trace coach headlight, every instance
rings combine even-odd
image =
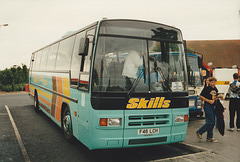
[[[189,121],[188,120],[188,115],[176,115],[175,118],[175,123],[181,123]]]
[[[195,107],[195,99],[189,99],[189,107]]]
[[[197,101],[197,109],[202,109],[203,105],[203,101],[199,98]]]
[[[194,95],[195,94],[195,90],[189,90],[188,93],[190,95]]]
[[[100,118],[100,126],[108,126],[110,127],[115,126],[121,126],[121,118]]]

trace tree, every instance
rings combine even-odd
[[[0,90],[5,91],[11,91],[20,90],[24,90],[25,86],[25,85],[28,81],[28,73],[29,71],[26,65],[22,64],[22,67],[19,66],[15,67],[16,66],[9,68],[11,69],[6,69],[2,71],[0,71]]]
[[[26,83],[28,82],[29,78],[29,70],[26,65],[23,65],[22,63],[22,68],[23,78],[23,82]]]

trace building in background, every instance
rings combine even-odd
[[[200,41],[187,41],[187,47],[194,50],[204,54],[203,61],[206,65],[207,64],[210,62],[213,62],[212,67],[231,67],[234,65],[238,65],[236,66],[240,67],[240,40],[202,40]]]
[[[224,98],[228,93],[228,88],[230,83],[233,79],[232,77],[233,73],[238,72],[239,76],[240,74],[240,40],[204,40],[202,41],[187,41],[187,48],[193,50],[203,53],[203,78],[205,79],[210,76],[212,76],[216,77],[218,81],[216,85],[220,93],[224,94]]]

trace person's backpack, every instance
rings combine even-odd
[[[239,95],[237,96],[240,96],[240,88],[235,85],[236,84],[231,83],[230,86],[231,93],[232,92]]]

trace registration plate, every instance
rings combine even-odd
[[[189,107],[195,107],[195,100],[189,100]]]
[[[138,135],[145,135],[158,134],[159,132],[159,128],[149,128],[147,129],[138,129]]]

